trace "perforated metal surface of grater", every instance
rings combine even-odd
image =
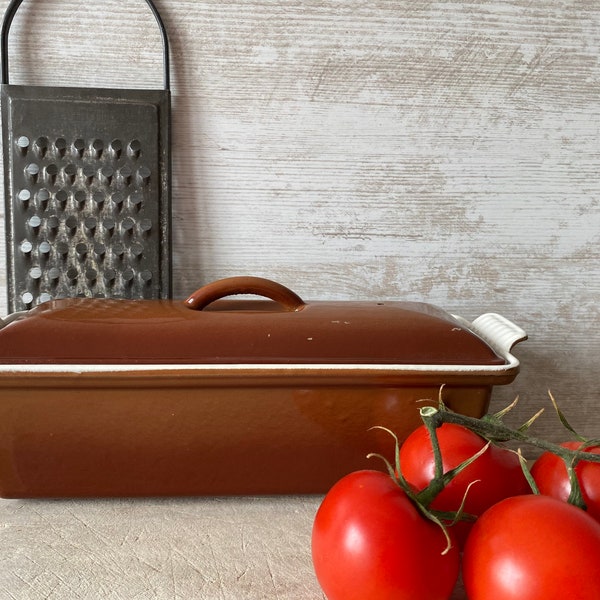
[[[5,144],[5,180],[7,191],[7,237],[9,265],[9,301],[12,310],[22,310],[53,298],[70,297],[156,298],[167,297],[170,291],[169,218],[167,175],[168,140],[160,126],[160,116],[168,114],[164,92],[148,90],[99,90],[68,88],[49,88],[10,85],[3,88]]]

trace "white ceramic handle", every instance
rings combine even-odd
[[[509,353],[513,346],[518,343],[527,339],[527,334],[523,329],[504,317],[496,313],[487,313],[480,316],[473,321],[471,325],[471,330],[480,336],[493,347],[504,353]]]

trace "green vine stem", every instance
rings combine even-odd
[[[420,408],[420,415],[424,425],[428,431],[431,442],[434,460],[434,476],[428,485],[422,490],[418,491],[411,487],[403,476],[400,464],[400,441],[392,431],[383,426],[375,426],[370,429],[382,429],[395,439],[394,466],[383,456],[376,453],[369,454],[368,458],[375,457],[383,460],[390,475],[414,503],[423,515],[441,527],[448,542],[444,554],[451,548],[452,542],[446,527],[460,521],[474,521],[476,517],[464,512],[464,505],[471,483],[466,491],[458,511],[438,511],[431,508],[432,502],[454,478],[487,451],[490,444],[501,444],[511,441],[519,442],[555,454],[564,461],[568,474],[571,486],[568,502],[585,510],[586,506],[575,469],[576,465],[581,461],[600,463],[600,454],[586,452],[585,449],[599,444],[599,440],[588,440],[578,434],[570,425],[550,393],[550,398],[561,423],[577,440],[582,442],[581,449],[574,450],[528,434],[530,427],[543,411],[543,409],[518,428],[514,429],[504,424],[503,419],[518,402],[518,398],[508,406],[497,413],[478,418],[456,413],[446,407],[442,399],[442,385],[437,406],[425,406]],[[476,453],[453,469],[444,472],[442,457],[437,431],[445,422],[461,426],[473,432],[486,440],[487,444]],[[520,448],[517,452],[526,478],[529,483],[533,493],[540,493],[527,465]]]
[[[419,492],[413,489],[402,475],[399,452],[400,444],[398,437],[390,430],[381,426],[375,426],[370,429],[379,429],[391,435],[395,441],[395,462],[393,466],[388,459],[377,453],[369,453],[366,458],[378,458],[384,462],[390,476],[405,493],[421,513],[425,517],[440,527],[446,539],[447,544],[442,554],[446,554],[452,546],[452,541],[447,529],[447,524],[453,525],[460,520],[474,521],[475,517],[464,512],[464,497],[458,511],[440,511],[431,509],[430,504],[441,491],[447,486],[450,481],[477,459],[489,448],[489,442],[481,450],[454,468],[444,473],[441,454],[436,434],[433,432],[434,440],[432,444],[434,448],[435,460],[435,473],[434,477],[428,486]]]
[[[523,426],[517,429],[510,428],[503,423],[500,417],[506,414],[504,410],[501,415],[488,415],[480,419],[460,414],[449,410],[440,402],[440,407],[428,406],[420,408],[420,414],[423,421],[430,433],[435,452],[436,441],[437,436],[433,432],[444,423],[450,423],[462,426],[477,434],[492,443],[500,443],[515,441],[550,452],[560,457],[565,463],[571,484],[571,492],[568,502],[584,509],[586,508],[577,476],[575,470],[576,465],[581,461],[600,462],[600,454],[595,454],[578,449],[573,450],[537,437],[531,436],[527,433],[533,418]],[[564,417],[559,413],[562,422]]]

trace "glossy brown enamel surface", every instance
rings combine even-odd
[[[380,431],[368,431],[374,425],[388,426],[402,439],[420,423],[418,409],[427,397],[436,402],[439,386],[415,383],[404,385],[401,378],[379,378],[376,374],[350,373],[336,377],[232,375],[222,372],[205,376],[177,370],[171,373],[109,374],[16,375],[0,377],[0,495],[4,497],[57,497],[323,493],[342,475],[359,468],[381,468],[379,461],[365,459],[369,451],[394,456],[390,438]],[[444,392],[446,401],[455,409],[478,417],[486,410],[490,386],[470,386],[448,386]]]
[[[218,300],[200,311],[190,309],[181,301],[145,301],[90,299],[67,299],[46,303],[0,329],[0,363],[109,363],[296,364],[374,364],[501,365],[505,363],[488,345],[444,311],[426,304],[393,302],[317,302],[304,304],[294,311],[270,300]]]

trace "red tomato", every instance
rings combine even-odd
[[[455,478],[432,502],[431,508],[440,511],[457,511],[470,483],[476,481],[469,489],[464,507],[464,512],[477,516],[481,515],[490,506],[507,497],[531,493],[531,489],[523,473],[518,457],[514,452],[491,444],[485,452]],[[434,477],[435,465],[431,441],[427,428],[420,425],[405,441],[400,450],[400,466],[402,474],[409,484],[417,490],[423,490]],[[446,423],[437,429],[437,435],[440,447],[444,472],[451,470],[480,451],[487,443],[484,439],[462,426]],[[473,523],[460,522],[453,529],[460,545],[464,545],[465,539]]]
[[[600,525],[583,511],[571,505],[547,496],[529,495],[505,499],[485,512],[474,525],[467,541],[463,556],[463,579],[468,600],[562,600],[566,598],[577,600],[598,600],[600,596]]]
[[[571,489],[567,471],[564,461],[551,452],[544,452],[532,466],[531,472],[541,493],[564,501],[568,499]],[[581,461],[576,465],[575,470],[587,508],[587,512],[600,523],[600,463]],[[562,446],[572,449],[577,449],[585,445],[581,442],[574,441],[561,444]],[[586,450],[592,453],[600,455],[600,446],[594,446]]]
[[[447,600],[451,595],[459,572],[459,554],[455,545],[445,555],[446,540],[440,527],[425,518],[396,483],[386,474],[376,471],[357,471],[346,476],[334,485],[323,501],[315,517],[312,535],[312,555],[316,576],[328,600]]]

